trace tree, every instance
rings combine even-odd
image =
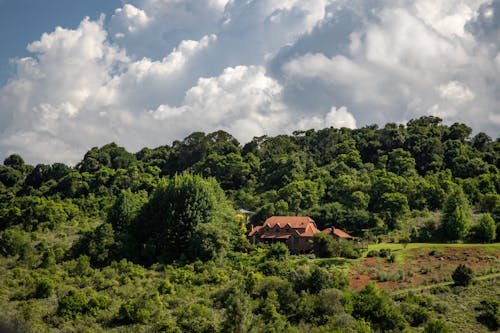
[[[12,167],[12,168],[17,170],[20,171],[24,171],[25,167],[25,163],[21,156],[17,154],[13,154],[9,156],[4,160],[4,166]]]
[[[353,300],[353,310],[352,314],[355,318],[368,320],[373,326],[375,328],[381,331],[394,330],[401,330],[406,327],[406,322],[404,318],[387,296],[381,292],[373,282],[369,282],[362,290],[354,295]]]
[[[471,212],[467,198],[460,187],[456,187],[448,197],[445,202],[442,217],[442,225],[445,235],[451,240],[455,240],[464,239],[468,232],[469,228],[469,219]]]
[[[395,192],[397,193],[384,193],[380,199],[380,208],[381,212],[385,215],[390,223],[391,227],[395,228],[397,219],[402,216],[409,211],[409,206],[407,197],[404,194]]]
[[[150,200],[146,203],[132,226],[131,234],[135,236],[135,245],[141,256],[141,260],[148,262],[162,261],[167,262],[183,258],[193,260],[200,256],[202,251],[205,257],[204,249],[210,251],[215,247],[219,252],[228,246],[226,242],[223,247],[219,242],[224,237],[228,239],[239,231],[235,222],[236,214],[229,205],[224,193],[215,179],[211,178],[207,179],[188,173],[184,173],[160,181]],[[210,237],[200,239],[199,235],[207,235],[209,229],[213,230],[218,229],[217,234],[211,233]],[[204,224],[212,224],[218,228],[210,228]],[[217,237],[216,241],[211,237]]]
[[[278,193],[281,199],[288,203],[288,207],[297,215],[301,209],[302,210],[310,208],[317,204],[323,192],[321,187],[317,183],[310,180],[303,180],[301,181],[294,181],[280,189]]]
[[[391,151],[388,155],[387,166],[387,170],[392,172],[400,176],[412,176],[416,174],[415,167],[415,159],[411,155],[411,153],[401,148],[398,148]]]
[[[464,265],[465,264],[459,264],[452,274],[452,277],[456,286],[468,286],[472,281],[473,277],[473,273],[472,269]]]
[[[128,190],[122,190],[115,202],[108,212],[107,220],[113,227],[116,232],[122,233],[128,231],[131,225],[136,218],[140,210],[147,200],[147,193],[143,192],[140,192],[136,194],[127,189]]]
[[[485,214],[480,218],[478,228],[478,236],[482,241],[487,242],[491,242],[495,240],[497,235],[496,234],[496,226],[495,222],[490,214]]]

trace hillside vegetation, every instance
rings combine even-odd
[[[402,125],[369,126],[354,130],[330,128],[295,132],[291,135],[257,137],[243,146],[227,132],[197,133],[168,145],[132,153],[114,143],[90,149],[75,167],[60,163],[29,165],[17,154],[10,155],[0,167],[0,321],[14,331],[25,332],[305,332],[401,332],[489,331],[500,326],[499,246],[500,228],[500,141],[481,133],[471,137],[472,129],[464,124],[443,125],[438,117],[423,117]],[[343,229],[371,244],[366,251],[356,244],[315,237],[315,254],[291,258],[284,244],[251,245],[245,237],[251,225],[258,225],[271,215],[310,215],[321,229],[332,226]],[[461,263],[468,264],[473,257],[482,263],[472,266],[472,285],[453,286],[452,272]],[[417,279],[424,273],[404,265],[435,269],[441,259],[444,275],[436,277],[429,273],[424,284]],[[452,243],[454,248],[479,248],[468,252],[449,252],[440,245]],[[353,288],[353,276],[365,276],[372,281]],[[410,292],[387,294],[383,282],[401,290],[414,289]],[[240,207],[252,212],[249,222],[239,211]],[[350,259],[313,259],[317,257],[346,257]],[[435,289],[416,289],[438,283]]]

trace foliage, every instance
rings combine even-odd
[[[446,323],[441,320],[432,320],[427,323],[424,329],[424,333],[450,333],[452,332],[450,328],[446,325]]]
[[[360,292],[348,290],[350,280],[346,270],[355,260],[328,257],[358,258],[362,252],[354,242],[334,240],[330,235],[319,234],[314,237],[316,258],[290,255],[283,244],[251,246],[245,237],[252,224],[258,225],[271,215],[309,215],[320,229],[335,227],[372,241],[396,241],[410,237],[414,241],[471,241],[471,227],[483,242],[490,242],[499,235],[500,199],[500,143],[481,132],[470,139],[471,129],[465,124],[444,125],[437,117],[423,117],[401,124],[371,125],[352,130],[331,128],[295,132],[291,135],[257,137],[243,146],[227,132],[193,133],[182,140],[155,148],[145,148],[134,154],[113,143],[90,149],[74,168],[61,163],[29,165],[18,154],[9,155],[0,168],[0,320],[21,331],[34,332],[56,331],[261,332],[337,332],[408,331],[444,332],[461,329],[478,332],[481,323],[490,328],[498,327],[497,280],[479,280],[467,288],[434,287],[428,297],[416,295],[393,299],[370,283]],[[394,266],[395,272],[379,272],[379,278],[405,282],[412,272],[380,259],[381,264]],[[370,255],[395,259],[395,251],[401,244],[378,244]],[[477,271],[496,273],[493,259],[484,256],[484,266]],[[252,211],[250,222],[235,212],[234,207]],[[478,305],[477,311],[461,312],[465,303]],[[484,289],[491,293],[491,300],[484,300]]]
[[[467,199],[461,188],[457,187],[448,197],[444,205],[442,221],[444,232],[450,240],[464,239],[468,232],[470,223],[469,220],[471,213]]]
[[[472,269],[468,267],[463,264],[461,264],[453,271],[452,276],[455,285],[460,286],[468,286],[472,281],[473,277],[473,273]]]
[[[64,318],[71,318],[73,319],[81,315],[90,314],[96,314],[100,310],[107,308],[109,304],[109,299],[105,296],[88,296],[83,293],[74,290],[70,290],[65,296],[61,297],[58,301],[57,314]]]
[[[481,305],[479,308],[480,313],[477,318],[479,322],[488,327],[492,331],[497,331],[500,327],[500,300],[486,299],[481,301]]]
[[[496,227],[495,222],[492,217],[488,214],[485,214],[480,218],[477,232],[478,234],[478,238],[482,240],[484,242],[491,242],[495,240],[497,236],[496,231]]]
[[[373,282],[369,282],[362,290],[353,296],[353,316],[357,318],[362,318],[370,322],[375,329],[386,330],[403,329],[407,325],[405,319],[388,297],[379,290]]]
[[[195,260],[196,258],[209,259],[230,246],[228,240],[237,227],[235,219],[236,214],[230,210],[224,194],[215,179],[207,179],[188,173],[184,173],[169,179],[165,179],[158,185],[151,198],[143,207],[131,228],[137,251],[142,252],[140,257],[143,262],[161,261],[168,262],[178,259]]]

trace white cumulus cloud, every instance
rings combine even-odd
[[[464,122],[495,137],[500,131],[500,0],[453,0],[442,2],[427,0],[315,0],[125,0],[106,21],[102,16],[97,22],[84,17],[77,29],[55,28],[27,46],[30,57],[16,59],[17,71],[0,90],[0,158],[16,151],[31,163],[60,161],[75,164],[90,147],[114,141],[132,151],[169,143],[196,131],[227,130],[243,142],[254,136],[333,126],[354,128],[374,123],[399,122],[430,114],[442,117],[447,123]]]

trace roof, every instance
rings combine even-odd
[[[336,228],[327,228],[322,231],[322,232],[327,234],[331,234],[332,233],[338,237],[341,238],[347,239],[351,239],[355,237],[353,237],[344,231],[340,229]]]
[[[294,235],[302,237],[313,237],[314,234],[320,232],[312,218],[305,216],[272,216],[265,221],[263,225],[254,227],[249,234],[249,236],[258,235],[262,238],[275,238],[286,239]]]
[[[313,219],[307,216],[273,216],[264,221],[264,226],[269,226],[267,227],[273,228],[276,224],[281,228],[288,226],[295,229],[306,228],[311,222],[316,228],[316,225]]]

